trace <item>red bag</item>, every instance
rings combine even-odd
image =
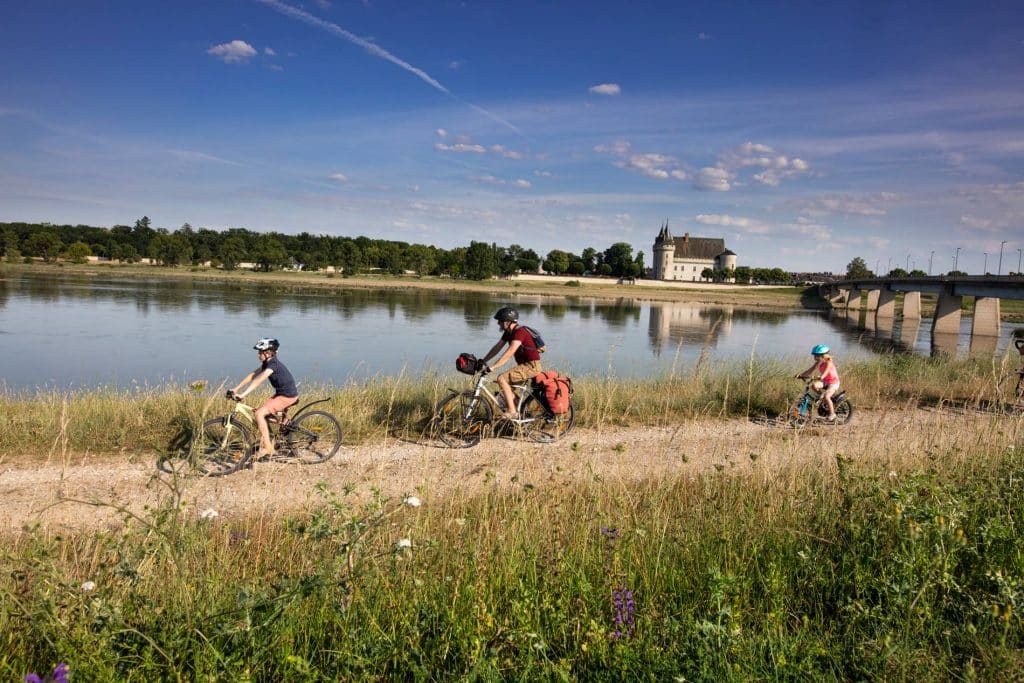
[[[572,386],[571,379],[554,371],[545,371],[533,377],[533,394],[541,400],[552,414],[566,414],[569,410],[569,403],[572,392]]]

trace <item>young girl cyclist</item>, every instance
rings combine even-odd
[[[274,450],[266,420],[268,415],[282,411],[298,402],[299,398],[295,382],[292,375],[285,365],[276,357],[280,345],[277,339],[261,338],[253,347],[257,352],[261,365],[250,373],[235,387],[227,391],[227,397],[237,400],[242,399],[261,385],[267,378],[275,392],[254,413],[261,439],[261,445],[258,457],[274,456]]]
[[[812,348],[811,353],[814,358],[814,364],[809,368],[795,377],[802,379],[807,379],[816,373],[819,378],[812,383],[812,387],[816,392],[820,392],[828,411],[828,420],[834,421],[836,417],[832,397],[839,390],[840,380],[839,373],[832,359],[829,346],[822,344],[818,344]]]

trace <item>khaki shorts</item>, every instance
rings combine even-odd
[[[515,384],[524,383],[530,380],[536,375],[543,372],[540,361],[531,361],[516,366],[508,371],[499,375],[498,380],[505,379],[511,384]]]

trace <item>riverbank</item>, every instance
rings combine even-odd
[[[0,264],[0,272],[25,272],[43,276],[54,272],[85,276],[101,275],[135,278],[170,278],[222,283],[273,287],[291,290],[329,290],[346,288],[405,289],[411,288],[450,291],[484,292],[496,295],[533,295],[645,301],[676,301],[736,305],[754,307],[828,309],[828,302],[817,294],[816,288],[752,286],[702,283],[660,283],[642,286],[619,284],[615,278],[545,278],[501,279],[477,281],[425,276],[360,275],[347,278],[332,273],[284,271],[261,272],[236,270],[228,271],[195,267],[172,267],[98,262],[87,264],[56,263]]]

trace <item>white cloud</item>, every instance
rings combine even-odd
[[[788,204],[804,215],[811,216],[819,216],[833,214],[868,216],[879,216],[888,214],[885,205],[896,200],[899,196],[892,193],[883,192],[876,195],[866,196],[827,196],[809,200],[798,200]]]
[[[501,145],[493,145],[489,148],[491,152],[500,156],[511,159],[523,159],[524,157],[522,153],[508,149]]]
[[[461,60],[453,60],[448,63],[448,68],[452,70],[457,70],[461,67],[464,62]]]
[[[276,54],[275,50],[269,46],[264,48],[264,54],[268,56],[275,56]]]
[[[315,0],[315,2],[321,9],[325,10],[330,8],[332,4],[330,0]]]
[[[732,188],[730,182],[734,175],[725,169],[716,167],[705,167],[699,171],[694,181],[694,185],[697,189],[713,191],[728,191]]]
[[[255,48],[243,40],[233,40],[231,42],[213,46],[206,51],[207,53],[217,57],[226,63],[243,63],[258,54]]]
[[[552,173],[550,171],[540,170],[534,170],[533,175],[537,177],[552,177]]]
[[[598,145],[594,147],[594,152],[616,154],[620,155],[628,153],[631,147],[630,143],[626,141],[617,141],[609,145]]]
[[[748,228],[752,226],[753,222],[749,219],[741,217],[736,217],[728,215],[701,214],[695,216],[695,220],[701,224],[727,227]]]
[[[439,151],[461,153],[477,153],[481,154],[486,153],[487,150],[482,145],[476,144],[457,143],[453,144],[435,143],[434,148]]]
[[[333,180],[340,183],[346,183],[350,180],[345,174],[339,173],[335,173],[328,176],[330,180]]]
[[[514,187],[524,189],[529,188],[532,186],[530,182],[524,179],[518,179],[510,182],[492,175],[482,175],[478,176],[469,176],[469,179],[476,182],[498,186],[503,186],[510,185]]]
[[[589,93],[610,96],[620,95],[621,89],[619,85],[614,83],[606,83],[593,86],[589,88]]]
[[[704,41],[709,40],[711,39],[711,35],[705,32],[701,32],[697,34],[698,41],[699,40]]]
[[[523,189],[532,187],[532,184],[528,181],[524,179],[517,179],[511,184],[518,188],[523,188]]]
[[[446,138],[448,134],[446,130],[442,128],[437,128],[436,133],[439,137]]]

